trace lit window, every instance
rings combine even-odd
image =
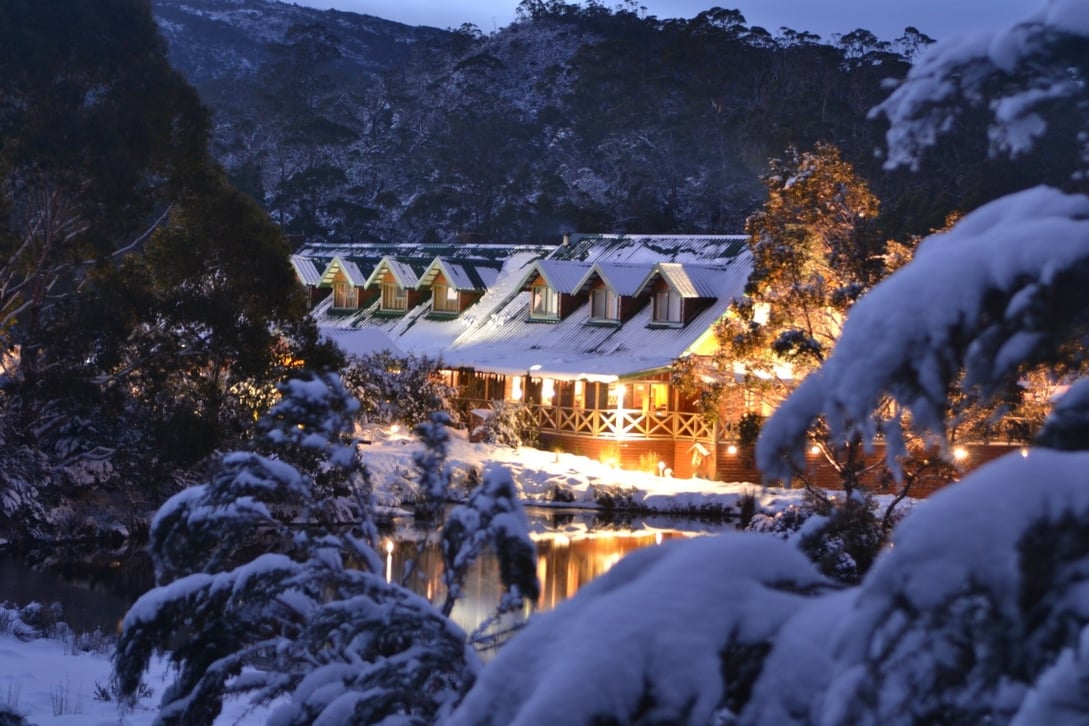
[[[559,297],[557,292],[551,288],[545,285],[535,285],[532,289],[532,296],[530,316],[534,318],[557,318],[559,314]]]
[[[619,320],[619,296],[609,288],[604,287],[595,289],[591,291],[591,319],[596,320],[603,320],[614,321]]]
[[[682,318],[681,314],[682,302],[681,297],[671,289],[667,288],[660,291],[655,294],[654,298],[653,321],[657,323],[682,323]]]
[[[407,291],[395,283],[382,283],[381,288],[382,297],[381,304],[382,310],[402,311],[407,309]]]
[[[459,312],[458,307],[458,291],[452,286],[444,284],[440,284],[433,287],[433,297],[432,306],[434,311],[439,312],[455,313]]]
[[[350,308],[355,306],[355,293],[354,289],[348,281],[342,280],[336,280],[333,285],[333,308]]]

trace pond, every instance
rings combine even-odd
[[[78,632],[98,629],[114,633],[129,605],[154,583],[150,560],[144,553],[82,552],[70,549],[32,553],[33,566],[0,551],[0,602],[61,602],[67,622]],[[542,587],[536,611],[549,611],[588,582],[607,571],[628,552],[675,538],[734,531],[733,524],[672,517],[642,517],[618,522],[603,520],[598,514],[582,510],[529,509],[530,528],[538,552],[537,571]],[[399,522],[382,539],[387,579],[403,580],[415,591],[440,605],[445,593],[441,584],[441,556],[436,542],[419,543],[420,537],[412,535],[411,523]],[[497,559],[486,552],[470,570],[462,594],[451,617],[469,632],[493,613],[502,593]]]

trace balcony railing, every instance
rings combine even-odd
[[[640,409],[588,409],[531,404],[540,432],[544,433],[583,436],[591,438],[642,439],[678,439],[707,440],[713,436],[713,427],[699,413],[660,411],[644,411]],[[720,439],[732,438],[735,433],[731,427],[722,427],[719,432]],[[469,408],[490,408],[490,402],[481,401],[472,401]]]

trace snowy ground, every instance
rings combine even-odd
[[[556,505],[548,503],[557,486],[567,490],[575,499],[565,507],[594,507],[593,488],[619,487],[627,491],[633,504],[662,513],[685,511],[736,509],[742,495],[755,494],[759,508],[772,512],[802,499],[800,490],[766,489],[749,482],[724,483],[698,479],[676,479],[643,472],[623,471],[584,457],[526,448],[511,449],[467,442],[463,432],[455,432],[448,461],[456,466],[481,468],[494,462],[510,468],[528,504]],[[0,635],[0,704],[9,704],[39,726],[118,724],[133,726],[152,723],[165,681],[165,663],[155,660],[146,681],[152,692],[134,712],[119,715],[116,704],[97,699],[96,693],[110,682],[109,654],[71,653],[71,648],[56,640],[20,641],[10,635]],[[413,470],[411,452],[418,446],[410,432],[401,431],[375,431],[372,443],[363,447],[363,457],[372,472],[377,490],[387,505],[398,506],[397,483]],[[244,702],[231,702],[216,724],[262,724],[268,712],[247,713]],[[592,526],[577,524],[561,533],[566,537],[593,536]]]
[[[756,495],[758,507],[767,511],[776,511],[803,498],[801,490],[765,488],[754,482],[721,482],[702,479],[677,479],[652,473],[621,470],[590,458],[523,447],[517,449],[467,442],[465,431],[451,431],[453,437],[448,462],[456,467],[473,467],[479,469],[492,462],[509,468],[522,492],[524,504],[596,508],[593,492],[596,488],[619,488],[639,508],[662,513],[693,513],[736,509],[740,499],[747,494]],[[413,469],[409,451],[417,444],[409,431],[374,431],[372,444],[363,447],[363,459],[374,475],[376,490],[387,495],[397,490],[396,482]],[[558,504],[552,502],[552,493],[558,487],[573,495],[574,502]],[[396,505],[398,500],[394,497],[386,499],[385,503]]]

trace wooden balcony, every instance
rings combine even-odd
[[[606,438],[618,440],[709,440],[713,435],[713,427],[696,412],[645,411],[638,409],[594,409],[570,408],[531,404],[541,433],[581,436],[596,439]],[[719,431],[720,440],[732,438],[734,433],[731,427]],[[470,408],[490,408],[490,402],[472,401]]]

